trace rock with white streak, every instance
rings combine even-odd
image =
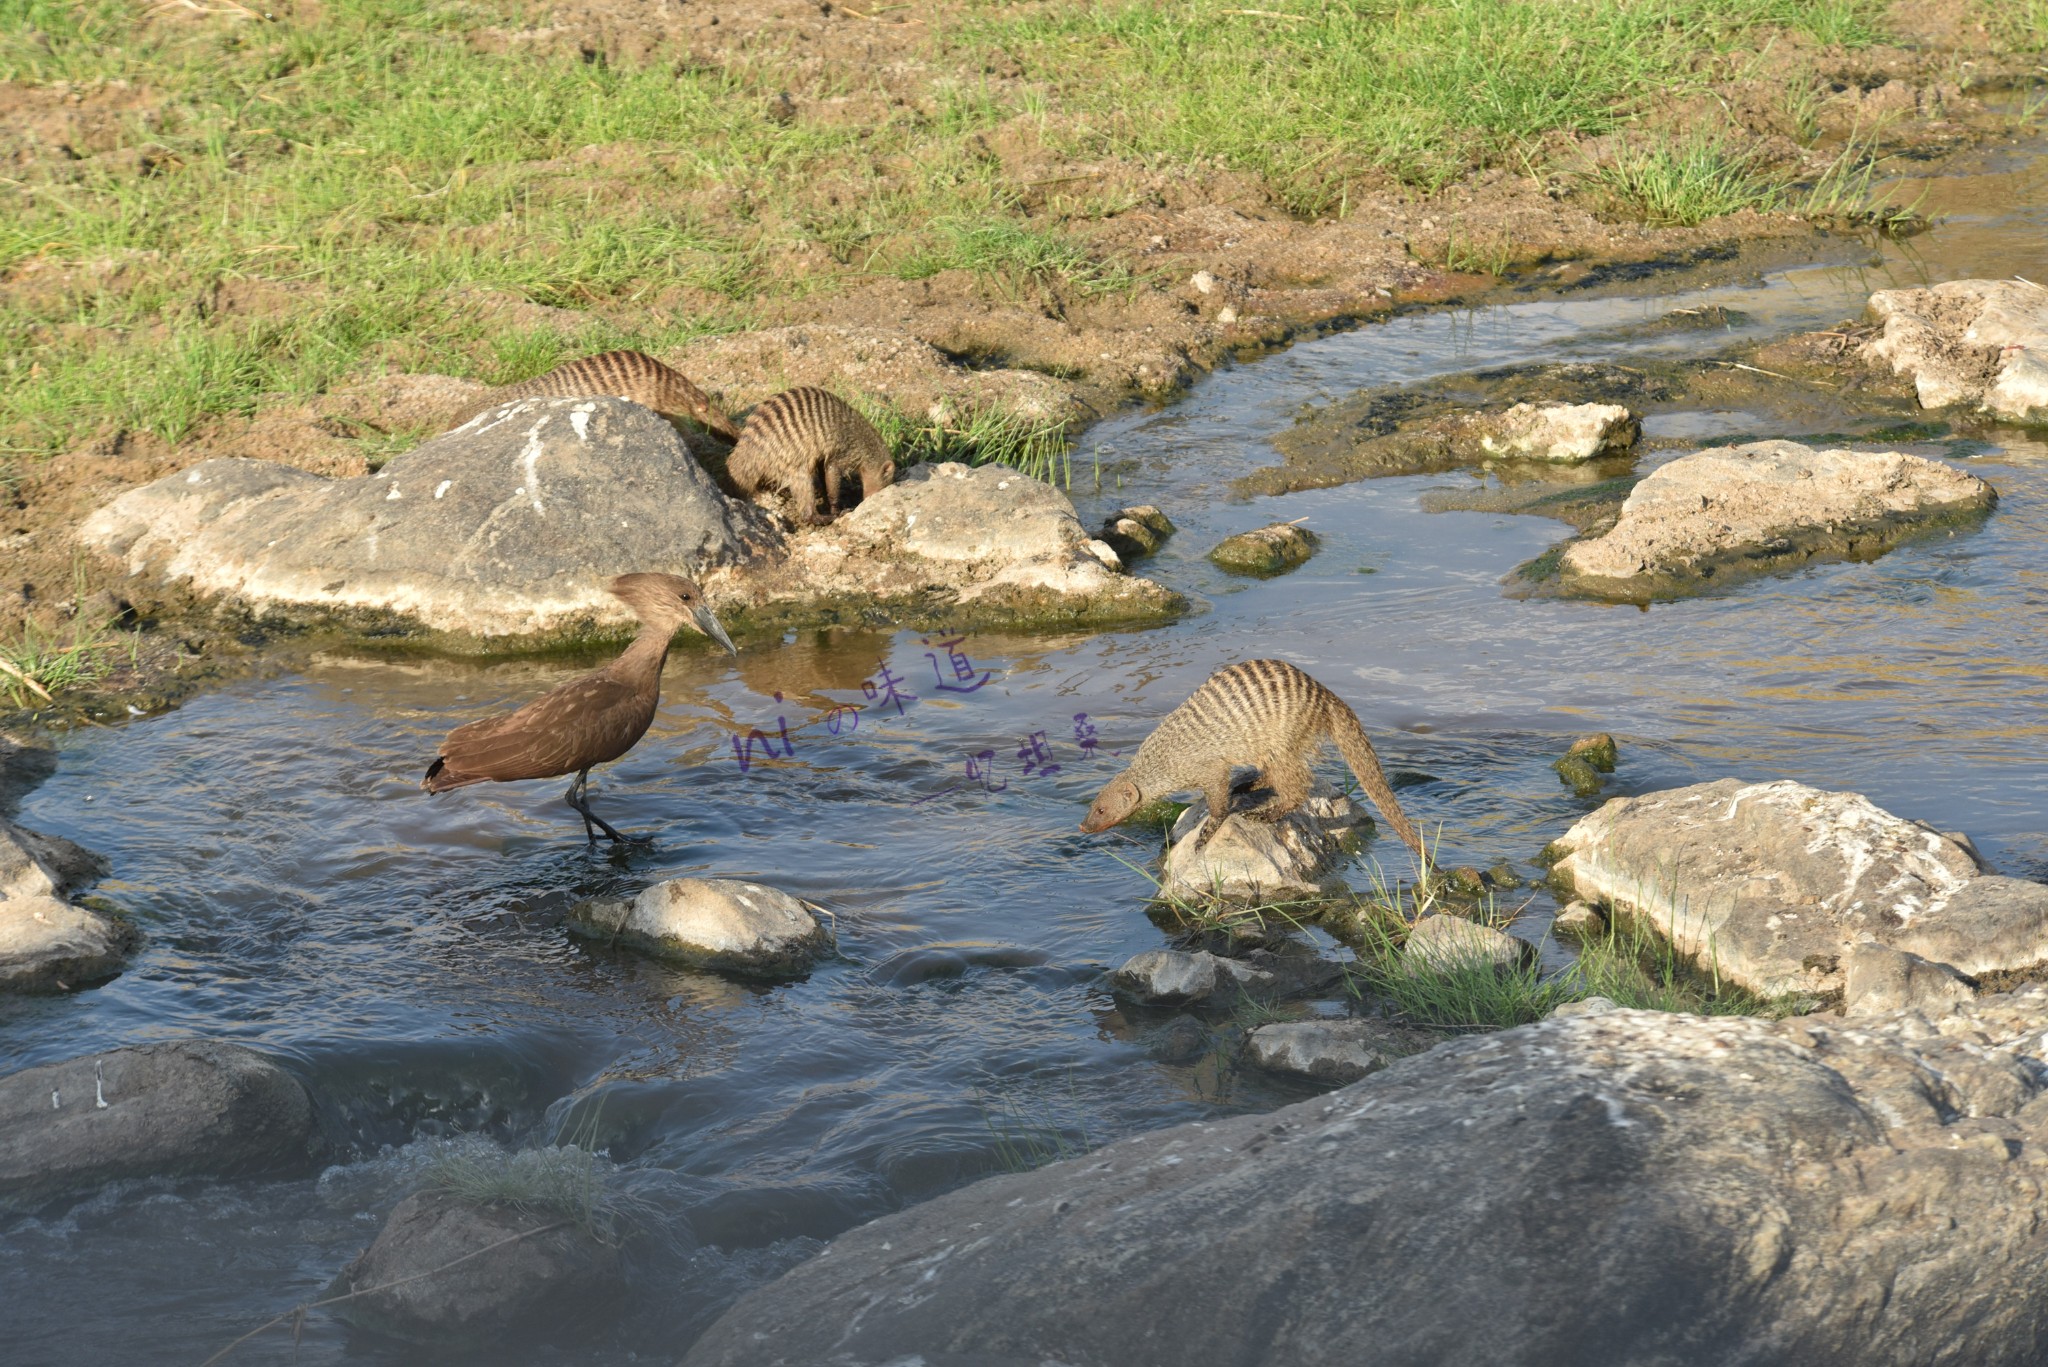
[[[568,916],[568,929],[584,938],[617,943],[704,968],[747,976],[779,978],[803,974],[834,945],[834,936],[821,916],[803,901],[763,884],[724,879],[677,878],[654,884],[630,901],[597,898],[577,904]]]
[[[1760,783],[1725,780],[1611,801],[1577,823],[1552,848],[1554,878],[1582,899],[1618,909],[1631,921],[1651,926],[1697,963],[1758,994],[1832,994],[1845,989],[1844,958],[1867,941],[1971,976],[2022,969],[2048,961],[2048,885],[1984,873],[1970,851],[1949,837],[1884,811],[1859,794],[1819,790],[1788,780]]]
[[[664,418],[620,399],[535,398],[501,406],[392,460],[374,475],[332,480],[256,459],[213,459],[127,492],[86,519],[79,540],[122,559],[132,573],[291,619],[400,619],[434,630],[479,637],[575,635],[631,617],[602,587],[612,574],[653,570],[690,574],[775,553],[783,539],[766,513],[723,495]]]
[[[1868,315],[1884,325],[1882,335],[1863,345],[1863,357],[1912,379],[1922,408],[1968,405],[2003,418],[2030,423],[2048,423],[2048,288],[2020,280],[1956,280],[1926,288],[1878,291],[1869,299]]]
[[[1769,570],[1825,558],[1867,557],[1925,529],[1966,524],[1995,503],[1995,491],[1979,478],[1948,464],[1902,453],[1819,450],[1786,441],[1766,441],[1684,455],[1654,470],[1631,491],[1613,528],[1601,535],[1567,545],[1559,558],[1558,588],[1567,595],[1633,602],[1679,596]]]

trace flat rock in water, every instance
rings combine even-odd
[[[1874,292],[1868,303],[1868,316],[1884,324],[1882,335],[1863,345],[1862,356],[1912,379],[1922,408],[1941,408],[1964,403],[2008,420],[2048,424],[2048,288],[2018,280],[1957,280],[1928,287]]]
[[[1601,535],[1566,545],[1559,558],[1559,590],[1569,596],[1639,602],[1680,595],[1763,571],[1824,557],[1873,554],[1920,529],[1966,521],[1992,506],[1996,494],[1987,483],[1951,465],[1910,455],[1816,449],[1785,441],[1767,441],[1680,456],[1647,475],[1627,497],[1614,528]]]
[[[1456,916],[1436,914],[1420,918],[1410,929],[1402,949],[1403,967],[1447,974],[1482,966],[1506,971],[1518,967],[1533,953],[1533,947],[1509,933]]]
[[[552,1327],[618,1286],[618,1250],[561,1217],[499,1205],[474,1205],[443,1192],[410,1195],[395,1208],[373,1244],[345,1268],[326,1294],[334,1296],[384,1287],[335,1306],[336,1314],[355,1325],[416,1343],[485,1343],[524,1328]]]
[[[0,817],[0,991],[57,992],[102,981],[119,973],[140,939],[127,923],[67,901],[67,892],[106,871],[103,859],[71,842],[30,831]]]
[[[1319,537],[1305,528],[1291,523],[1275,523],[1228,537],[1211,550],[1208,559],[1227,572],[1258,577],[1277,575],[1295,568],[1313,556],[1319,544]]]
[[[1246,1044],[1252,1060],[1262,1068],[1332,1085],[1353,1082],[1389,1065],[1402,1051],[1386,1026],[1367,1020],[1311,1020],[1267,1024],[1252,1030]]]
[[[1640,421],[1626,407],[1612,404],[1519,403],[1501,413],[1466,416],[1458,436],[1491,457],[1574,464],[1600,457],[1627,453],[1640,436]]]
[[[80,541],[124,559],[131,572],[290,617],[361,614],[410,620],[431,629],[479,637],[576,633],[631,617],[602,587],[612,574],[658,570],[700,576],[706,569],[775,553],[783,541],[767,513],[724,496],[663,418],[623,399],[536,398],[501,406],[388,462],[376,475],[332,480],[259,460],[212,460],[124,493],[85,521]]]
[[[271,1060],[240,1045],[194,1040],[118,1049],[25,1070],[0,1079],[0,1208],[27,1208],[54,1197],[91,1191],[113,1180],[153,1177],[239,1177],[308,1171],[321,1156],[312,1105],[301,1083]]]
[[[1264,993],[1280,984],[1276,976],[1204,951],[1158,949],[1137,953],[1112,973],[1112,987],[1121,995],[1150,1006],[1224,1006],[1244,993]]]
[[[578,903],[570,912],[567,928],[581,936],[618,943],[708,969],[751,976],[783,977],[803,974],[834,945],[834,937],[820,917],[798,898],[763,884],[724,879],[677,878],[654,884],[632,900],[598,899]]]
[[[2047,1323],[2048,1240],[2039,1238],[2041,1168],[2027,1156],[2048,1149],[2042,1034],[2048,987],[1965,1003],[1951,1016],[1772,1020],[1612,1010],[1446,1042],[1337,1091],[1266,1114],[1214,1117],[1136,1136],[1027,1173],[992,1177],[842,1234],[824,1253],[738,1300],[687,1352],[683,1367],[924,1362],[1120,1364],[1229,1363],[1255,1367],[1350,1367],[1372,1363],[1799,1365],[1838,1367],[1954,1361],[2011,1367],[2037,1362]]]
[[[1819,790],[1789,780],[1752,784],[1726,780],[1611,801],[1577,823],[1554,846],[1553,877],[1588,901],[1616,907],[1648,923],[1694,960],[1753,992],[1830,994],[1844,990],[1843,959],[1866,940],[1970,975],[2026,969],[2048,960],[2048,885],[1983,873],[1973,854],[1954,839],[1884,811],[1859,794]]]
[[[968,466],[951,462],[908,469],[891,485],[830,525],[797,536],[785,561],[759,570],[723,571],[706,578],[717,599],[721,594],[767,614],[820,604],[854,604],[862,614],[893,604],[910,604],[926,614],[964,613],[976,621],[1030,623],[1146,619],[1169,615],[1185,605],[1180,596],[1147,579],[1125,576],[1110,546],[1086,534],[1067,496],[1044,482],[1003,465]]]
[[[1296,899],[1342,892],[1346,885],[1336,871],[1356,848],[1362,831],[1371,829],[1371,821],[1353,802],[1320,782],[1301,807],[1273,822],[1234,812],[1198,848],[1195,836],[1207,816],[1207,800],[1199,799],[1174,822],[1162,895],[1189,900],[1259,901]]]

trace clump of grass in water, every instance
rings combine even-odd
[[[573,1143],[504,1153],[494,1149],[460,1148],[435,1162],[427,1171],[424,1185],[470,1204],[505,1206],[532,1217],[563,1220],[587,1235],[609,1241],[616,1240],[618,1209],[607,1195],[606,1180],[611,1165],[596,1154]]]
[[[958,461],[969,465],[1002,464],[1050,484],[1071,486],[1070,444],[1065,423],[1059,419],[1029,415],[998,406],[981,407],[961,416],[911,415],[889,403],[856,393],[850,401],[877,429],[901,466],[923,462]]]
[[[1004,1172],[1023,1173],[1085,1153],[1094,1147],[1084,1123],[1076,1126],[1072,1134],[1050,1118],[1050,1108],[1041,1105],[1037,1116],[1027,1113],[1017,1096],[1007,1095],[992,1101],[984,1097],[980,1104],[984,1121],[994,1141],[996,1162]],[[1069,1095],[1077,1104],[1071,1074],[1068,1079]]]

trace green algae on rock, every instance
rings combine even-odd
[[[1209,559],[1225,572],[1256,577],[1270,577],[1284,573],[1307,561],[1316,551],[1320,540],[1313,532],[1292,523],[1275,523],[1227,538],[1210,551]]]

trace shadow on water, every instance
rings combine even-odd
[[[106,852],[118,873],[101,890],[143,922],[149,945],[129,973],[94,992],[0,1003],[0,1070],[188,1033],[237,1039],[284,1057],[312,1083],[353,1159],[314,1181],[124,1186],[79,1206],[0,1224],[0,1294],[18,1361],[200,1360],[244,1329],[321,1291],[441,1146],[464,1134],[516,1146],[586,1132],[621,1164],[654,1232],[629,1258],[630,1303],[602,1324],[492,1360],[591,1362],[679,1352],[718,1308],[847,1227],[1003,1167],[1178,1121],[1298,1096],[1212,1055],[1162,1055],[1106,994],[1103,970],[1161,938],[1141,911],[1150,844],[1075,830],[1088,799],[1156,720],[1218,664],[1257,653],[1295,660],[1355,704],[1391,768],[1430,775],[1402,796],[1455,863],[1522,865],[1584,810],[1548,766],[1575,732],[1610,729],[1624,742],[1614,794],[1736,774],[1859,789],[1891,809],[1972,833],[1993,861],[2018,872],[2048,868],[2048,570],[2048,446],[1997,429],[1962,447],[1932,432],[1906,449],[1963,458],[2001,489],[2000,511],[1978,532],[1909,545],[1872,564],[1826,565],[1653,611],[1503,597],[1498,579],[1558,537],[1559,523],[1493,513],[1422,513],[1423,495],[1470,475],[1397,478],[1242,502],[1226,494],[1307,404],[1497,366],[1686,352],[1699,332],[1648,327],[1675,309],[1724,310],[1725,333],[1769,337],[1854,316],[1871,288],[1977,273],[2048,278],[2043,161],[2034,150],[1987,155],[1978,173],[1927,182],[1925,207],[1948,221],[1926,237],[1873,247],[1869,265],[1786,271],[1752,283],[1636,298],[1556,299],[1403,317],[1214,375],[1182,403],[1095,428],[1074,463],[1105,483],[1079,498],[1085,521],[1122,502],[1159,502],[1182,528],[1146,570],[1197,597],[1202,610],[1165,630],[1042,637],[806,632],[731,660],[686,647],[671,662],[661,714],[644,744],[598,776],[593,801],[615,825],[660,834],[650,850],[588,851],[556,781],[424,797],[415,780],[449,726],[532,695],[570,671],[562,662],[423,663],[327,656],[294,677],[243,683],[143,723],[71,737],[59,773],[25,802],[23,820]],[[567,938],[561,920],[574,900],[697,872],[761,878],[836,911],[843,954],[793,985],[743,986]],[[1221,535],[1300,516],[1324,538],[1318,557],[1282,580],[1232,581],[1201,558]],[[428,1360],[315,1319],[298,1353],[305,1363]],[[1704,412],[1665,415],[1666,434],[1700,439],[1750,429],[1757,417]],[[277,1359],[283,1339],[239,1360]],[[743,751],[755,727],[776,747]]]

